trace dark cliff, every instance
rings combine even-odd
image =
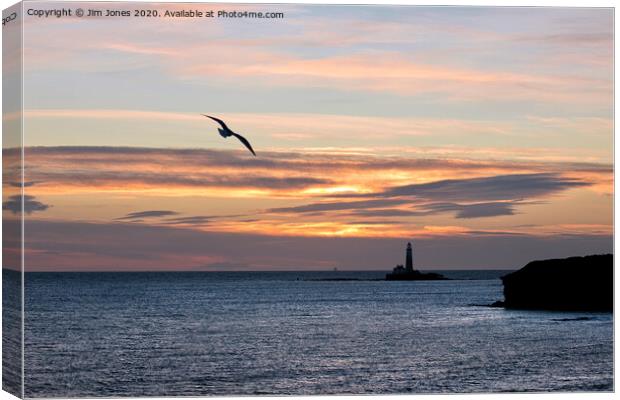
[[[502,277],[505,300],[502,305],[507,308],[562,310],[587,311],[613,311],[613,254],[607,254],[561,259],[555,259],[529,262],[526,266],[519,270]]]

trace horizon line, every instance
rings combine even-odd
[[[189,272],[204,273],[219,273],[223,272],[230,273],[234,272],[281,273],[310,272],[375,272],[388,273],[391,271],[382,269],[381,270],[369,269],[356,270],[350,269],[311,269],[289,270],[245,270],[241,269],[229,270],[172,269],[134,270],[99,270],[101,269],[82,270],[20,270],[7,267],[2,267],[2,271],[29,273],[143,273],[174,272],[185,273]],[[478,267],[476,268],[446,268],[424,269],[417,269],[422,272],[427,271],[513,271],[521,267],[499,268],[484,268]]]

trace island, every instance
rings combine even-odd
[[[406,261],[405,266],[401,265],[397,265],[392,272],[387,274],[385,280],[398,280],[400,281],[405,280],[409,281],[420,280],[447,280],[449,279],[440,274],[436,273],[424,273],[417,270],[413,269],[413,252],[411,243],[409,242],[406,249]]]
[[[512,309],[527,309],[577,311],[613,311],[613,254],[604,254],[562,259],[554,259],[534,261],[517,271],[508,274],[502,277],[504,297],[504,301],[498,301],[492,305]]]

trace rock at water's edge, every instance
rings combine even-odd
[[[424,273],[417,270],[413,270],[412,272],[405,272],[395,273],[397,272],[387,274],[385,280],[397,280],[416,281],[420,280],[424,281],[429,280],[450,280],[439,273]]]
[[[613,254],[606,254],[572,258],[535,261],[531,262],[521,269],[502,277],[505,299],[502,305],[507,308],[588,311],[613,311]]]

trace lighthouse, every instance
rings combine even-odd
[[[406,248],[406,259],[405,266],[401,265],[396,266],[391,273],[386,274],[386,280],[412,281],[425,280],[443,280],[448,279],[441,275],[436,273],[424,273],[413,269],[413,252],[411,243],[409,241]]]
[[[410,241],[407,245],[406,254],[406,259],[405,268],[406,272],[413,272],[413,264],[412,247]]]

